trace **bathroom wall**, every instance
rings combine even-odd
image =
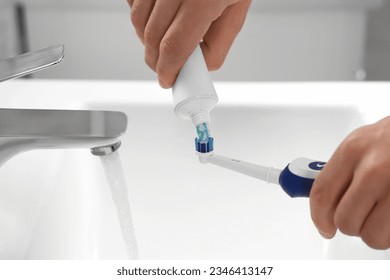
[[[377,79],[384,75],[382,71],[386,66],[386,59],[382,59],[381,55],[386,55],[385,49],[390,49],[386,44],[372,44],[380,41],[377,34],[387,33],[382,26],[383,20],[371,19],[380,16],[382,12],[370,12],[368,20],[370,32],[368,46],[366,42],[366,28],[367,18],[364,11],[377,9],[384,0],[254,0],[245,26],[237,40],[223,68],[214,74],[214,80],[286,81],[291,80],[354,80],[364,78],[367,69],[369,79]],[[70,0],[66,1],[54,0],[25,0],[27,7],[27,19],[29,31],[29,40],[31,49],[37,49],[51,44],[65,43],[67,48],[65,61],[56,67],[36,74],[35,78],[125,79],[155,79],[155,74],[145,66],[142,47],[135,35],[129,19],[129,10],[125,0]]]
[[[16,21],[14,8],[12,2],[7,0],[0,0],[0,59],[2,59],[13,56],[17,54],[19,50],[18,41],[16,35],[17,34],[16,29]]]
[[[385,6],[381,9],[370,13],[369,20],[368,30],[367,49],[366,61],[368,76],[367,78],[370,80],[390,80],[390,1],[386,1]]]

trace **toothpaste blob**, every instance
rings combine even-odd
[[[208,140],[210,135],[209,130],[209,125],[206,123],[202,123],[196,127],[198,137],[200,142],[207,142]]]

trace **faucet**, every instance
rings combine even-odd
[[[54,148],[54,149],[69,148],[90,148],[93,155],[101,156],[109,154],[117,150],[121,146],[120,137],[126,131],[127,123],[127,118],[125,114],[120,112],[104,111],[70,110],[46,110],[24,109],[0,109],[0,166],[17,154],[28,150]]]
[[[77,110],[58,110],[24,109],[0,109],[0,167],[8,160],[17,154],[26,151],[36,149],[90,148],[92,155],[101,156],[107,155],[117,150],[121,146],[120,137],[125,133],[127,126],[127,115],[121,112],[111,111]],[[0,82],[10,79],[20,77],[43,69],[61,62],[64,56],[64,45],[57,45],[48,48],[0,61]]]

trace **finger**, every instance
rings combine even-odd
[[[336,227],[334,223],[334,216],[336,208],[339,202],[352,181],[354,169],[354,158],[348,154],[342,146],[337,149],[337,150],[321,172],[316,178],[310,193],[310,204],[312,220],[323,237],[328,238],[332,238],[336,232]]]
[[[334,219],[335,226],[342,232],[345,234],[355,236],[359,236],[363,225],[365,221],[377,202],[383,194],[383,184],[381,177],[371,177],[367,172],[367,166],[359,166],[354,175],[351,185],[345,193],[336,209]]]
[[[159,78],[160,85],[164,88],[168,88],[173,85],[180,69],[199,43],[211,24],[211,22],[217,18],[216,14],[220,15],[222,11],[218,13],[215,8],[208,7],[209,4],[217,3],[219,1],[204,2],[206,1],[190,1],[182,4],[173,22],[164,36],[161,42],[159,52],[159,57],[156,66],[157,73]],[[202,13],[197,13],[193,10],[202,10]]]
[[[390,249],[390,195],[388,192],[387,196],[382,200],[378,202],[366,220],[361,231],[361,236],[364,242],[371,247],[377,249]]]
[[[180,7],[180,1],[164,0],[156,1],[156,2],[152,12],[146,25],[144,33],[145,55],[145,59],[147,64],[154,70],[156,70],[156,66],[159,55],[159,49],[160,43],[162,39],[172,23]]]
[[[145,27],[152,11],[155,3],[155,0],[134,0],[132,4],[131,15],[131,19],[134,26],[137,34],[141,41],[144,42],[144,33]]]
[[[231,6],[229,6],[217,20],[213,22],[209,29],[203,38],[201,45],[209,71],[213,71],[219,69],[222,65],[237,35],[241,30],[245,20],[251,1],[249,0],[243,0]]]

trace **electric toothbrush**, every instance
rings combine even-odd
[[[304,158],[299,158],[290,163],[283,169],[278,169],[258,165],[218,155],[213,153],[214,145],[214,140],[210,135],[210,112],[219,101],[200,48],[198,45],[192,54],[182,68],[173,87],[173,96],[174,110],[177,116],[186,120],[191,120],[197,132],[198,137],[195,140],[195,147],[201,163],[210,163],[225,168],[271,183],[280,185],[285,192],[291,197],[309,197],[315,178],[325,165],[325,162],[316,161]]]
[[[305,158],[298,158],[291,162],[283,169],[278,169],[254,164],[222,156],[215,154],[211,151],[205,152],[207,149],[200,150],[196,144],[197,154],[201,163],[209,163],[253,177],[269,183],[280,185],[285,192],[292,198],[301,197],[309,197],[312,186],[316,177],[322,170],[326,163],[321,161],[317,161]]]

